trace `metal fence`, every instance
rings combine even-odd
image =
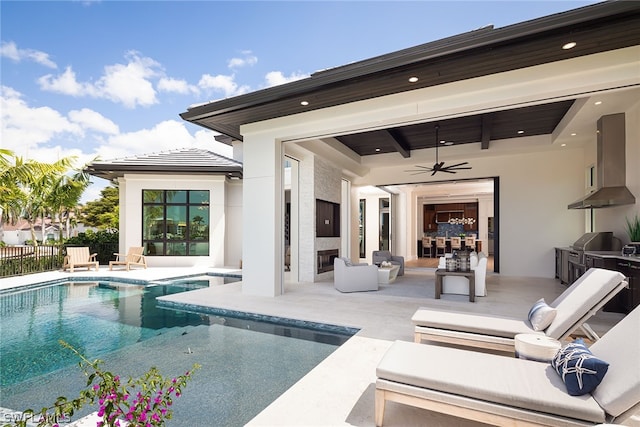
[[[37,247],[29,246],[18,246],[0,247],[0,277],[8,277],[61,269],[63,265],[64,257],[66,253],[65,246],[61,246],[42,245]],[[100,264],[108,264],[109,261],[114,259],[113,253],[118,252],[118,243],[109,243],[107,244],[99,244],[95,247],[90,247],[91,253],[97,253],[97,259]]]

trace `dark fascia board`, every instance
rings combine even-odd
[[[189,175],[198,175],[203,174],[212,175],[229,175],[242,178],[243,170],[242,166],[228,166],[222,167],[200,166],[169,166],[147,165],[126,165],[104,164],[93,164],[83,170],[86,173],[106,179],[111,180],[117,177],[121,177],[126,173],[173,173],[171,174],[179,173]]]
[[[511,41],[552,30],[640,10],[640,1],[607,1],[496,29],[488,27],[454,36],[346,65],[317,72],[308,78],[273,87],[267,88],[230,98],[190,108],[179,116],[184,120],[194,122],[201,119],[301,94],[343,81],[444,56],[504,42]]]

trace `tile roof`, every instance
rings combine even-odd
[[[88,165],[85,170],[89,174],[110,180],[121,177],[126,173],[136,172],[143,173],[171,173],[192,174],[225,175],[242,178],[242,163],[233,159],[220,155],[208,150],[195,148],[182,148],[173,150],[104,161],[95,161]]]

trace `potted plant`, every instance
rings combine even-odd
[[[627,231],[629,238],[632,243],[640,243],[640,218],[637,213],[634,218],[631,220],[625,217],[627,227]]]

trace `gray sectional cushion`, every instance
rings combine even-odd
[[[605,422],[605,413],[590,395],[578,396],[569,396],[560,378],[549,364],[477,352],[473,352],[452,348],[396,341],[387,352],[378,366],[376,371],[378,378],[468,397],[519,408],[599,423]]]
[[[546,335],[556,339],[560,338],[590,310],[596,305],[619,284],[624,280],[625,276],[618,272],[609,270],[592,268],[577,280],[560,296],[553,302],[549,305],[556,308],[556,315],[551,324],[545,331]]]
[[[590,350],[594,355],[609,362],[609,369],[601,383],[592,394],[601,406],[611,415],[618,416],[640,402],[640,306],[638,306],[620,322],[606,333],[600,340],[591,345]]]
[[[536,333],[527,320],[495,316],[457,312],[445,311],[441,311],[428,308],[421,308],[416,311],[412,317],[412,321],[415,325],[448,330],[460,331],[478,334],[509,338],[513,338],[520,333]]]

